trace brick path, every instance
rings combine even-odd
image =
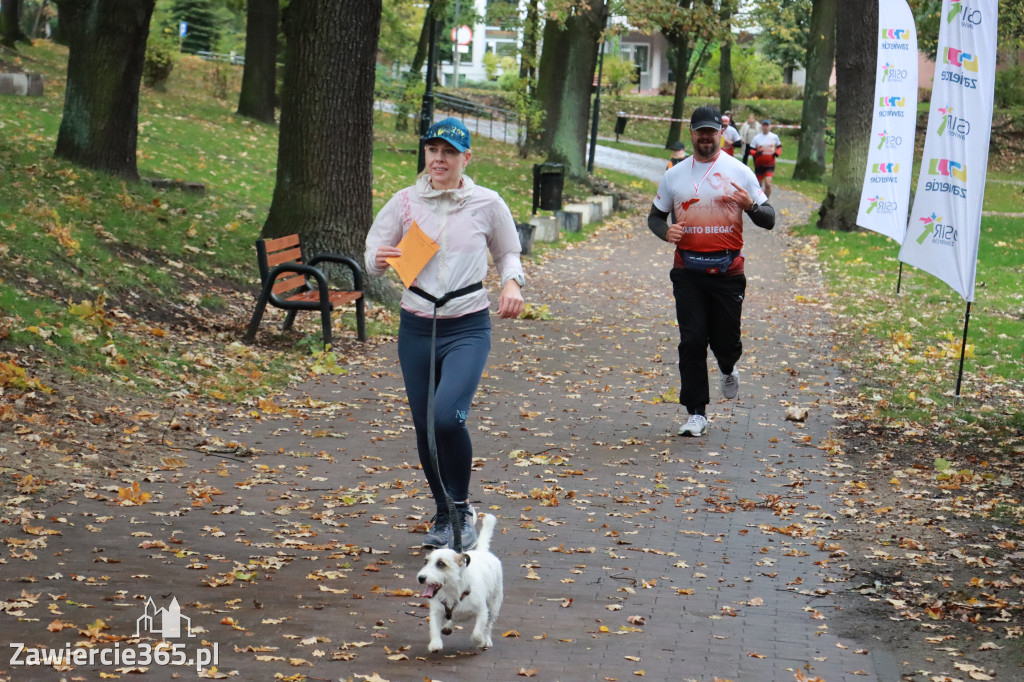
[[[476,507],[500,515],[494,548],[505,564],[505,599],[491,651],[473,652],[465,630],[446,638],[444,653],[427,655],[426,609],[414,580],[423,560],[417,527],[433,512],[417,462],[394,343],[382,343],[345,376],[304,383],[270,405],[211,429],[211,436],[241,441],[264,452],[253,459],[194,455],[190,464],[142,483],[156,501],[127,510],[90,498],[53,510],[77,526],[51,539],[35,565],[3,564],[8,588],[13,575],[34,574],[25,592],[42,594],[20,620],[0,613],[1,639],[54,646],[78,639],[76,630],[48,633],[46,624],[58,617],[81,628],[101,617],[113,635],[133,635],[145,595],[164,607],[176,596],[202,641],[218,644],[220,672],[238,671],[237,679],[365,679],[398,681],[555,680],[728,680],[760,682],[806,679],[893,682],[900,674],[883,642],[846,640],[835,634],[844,627],[842,555],[825,539],[839,514],[828,492],[842,484],[843,463],[827,452],[832,422],[829,395],[839,378],[828,361],[830,346],[818,273],[784,226],[805,219],[810,207],[795,195],[777,189],[773,198],[782,224],[773,234],[748,227],[748,284],[739,400],[711,404],[712,430],[702,439],[675,437],[682,410],[675,402],[677,338],[668,275],[670,251],[648,232],[640,216],[611,223],[586,242],[555,252],[529,270],[528,302],[548,305],[554,320],[495,321],[491,360],[470,419],[478,459],[473,488]],[[2,658],[0,679],[62,679],[58,672],[27,674]],[[64,674],[65,679],[96,679],[113,668],[86,664]],[[806,424],[784,419],[790,405],[809,409]],[[149,678],[170,679],[167,669],[149,668]],[[196,672],[180,667],[181,679],[195,679]],[[718,401],[717,374],[712,375],[712,398]]]

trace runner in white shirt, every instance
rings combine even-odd
[[[724,397],[731,399],[737,397],[739,384],[736,363],[741,355],[740,324],[745,285],[743,246],[743,211],[758,226],[769,230],[774,227],[775,214],[749,168],[721,151],[722,119],[716,107],[704,106],[696,109],[691,118],[692,156],[665,172],[648,216],[648,227],[661,239],[676,246],[671,274],[680,337],[678,348],[681,384],[680,402],[688,411],[689,419],[679,430],[680,435],[701,436],[707,431],[706,405],[710,402],[707,367],[707,350],[710,344],[721,372],[721,389]],[[669,226],[666,218],[674,212],[675,222]]]
[[[771,122],[768,118],[762,121],[762,132],[755,136],[750,144],[754,149],[754,171],[762,189],[769,198],[772,191],[772,180],[775,168],[776,160],[781,151],[782,143],[778,135],[770,130]]]
[[[722,117],[723,130],[722,128],[721,147],[729,156],[735,156],[735,150],[739,147],[743,145],[743,140],[740,134],[731,123],[731,119],[727,114],[723,114]]]

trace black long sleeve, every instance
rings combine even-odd
[[[667,241],[666,237],[669,226],[667,220],[670,214],[662,211],[652,204],[648,217],[647,222],[649,229],[657,236],[664,241]]]
[[[775,212],[773,207],[766,202],[762,204],[757,204],[751,209],[745,212],[756,226],[769,230],[773,230],[775,223]]]

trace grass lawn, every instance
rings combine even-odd
[[[219,399],[240,400],[282,384],[295,374],[335,365],[318,356],[319,320],[300,314],[297,335],[275,335],[268,319],[263,326],[272,346],[248,347],[238,344],[259,282],[253,245],[269,209],[275,182],[278,128],[234,115],[242,69],[185,56],[179,60],[164,90],[143,89],[140,96],[137,162],[141,176],[204,183],[205,194],[155,190],[146,183],[130,184],[52,158],[63,109],[66,48],[41,40],[14,57],[26,71],[44,74],[46,86],[43,98],[0,97],[0,174],[5,182],[0,211],[0,388],[16,374],[15,364],[30,357],[63,374],[155,392],[179,386]],[[532,207],[532,165],[543,159],[521,159],[513,146],[476,135],[469,173],[479,184],[499,190],[518,221],[529,220]],[[374,111],[373,207],[375,213],[396,190],[413,183],[416,173],[416,133],[396,132],[393,115]],[[599,171],[597,177],[611,186],[654,193],[649,185],[623,174]],[[394,317],[385,312],[369,317],[369,333],[393,333]],[[568,180],[563,193],[567,202],[585,197],[591,190]],[[352,328],[352,315],[334,316]],[[570,239],[586,238],[592,227]]]

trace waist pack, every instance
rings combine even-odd
[[[688,251],[679,249],[679,251],[685,270],[710,274],[721,274],[726,272],[739,254],[739,250],[728,250],[709,252]]]

